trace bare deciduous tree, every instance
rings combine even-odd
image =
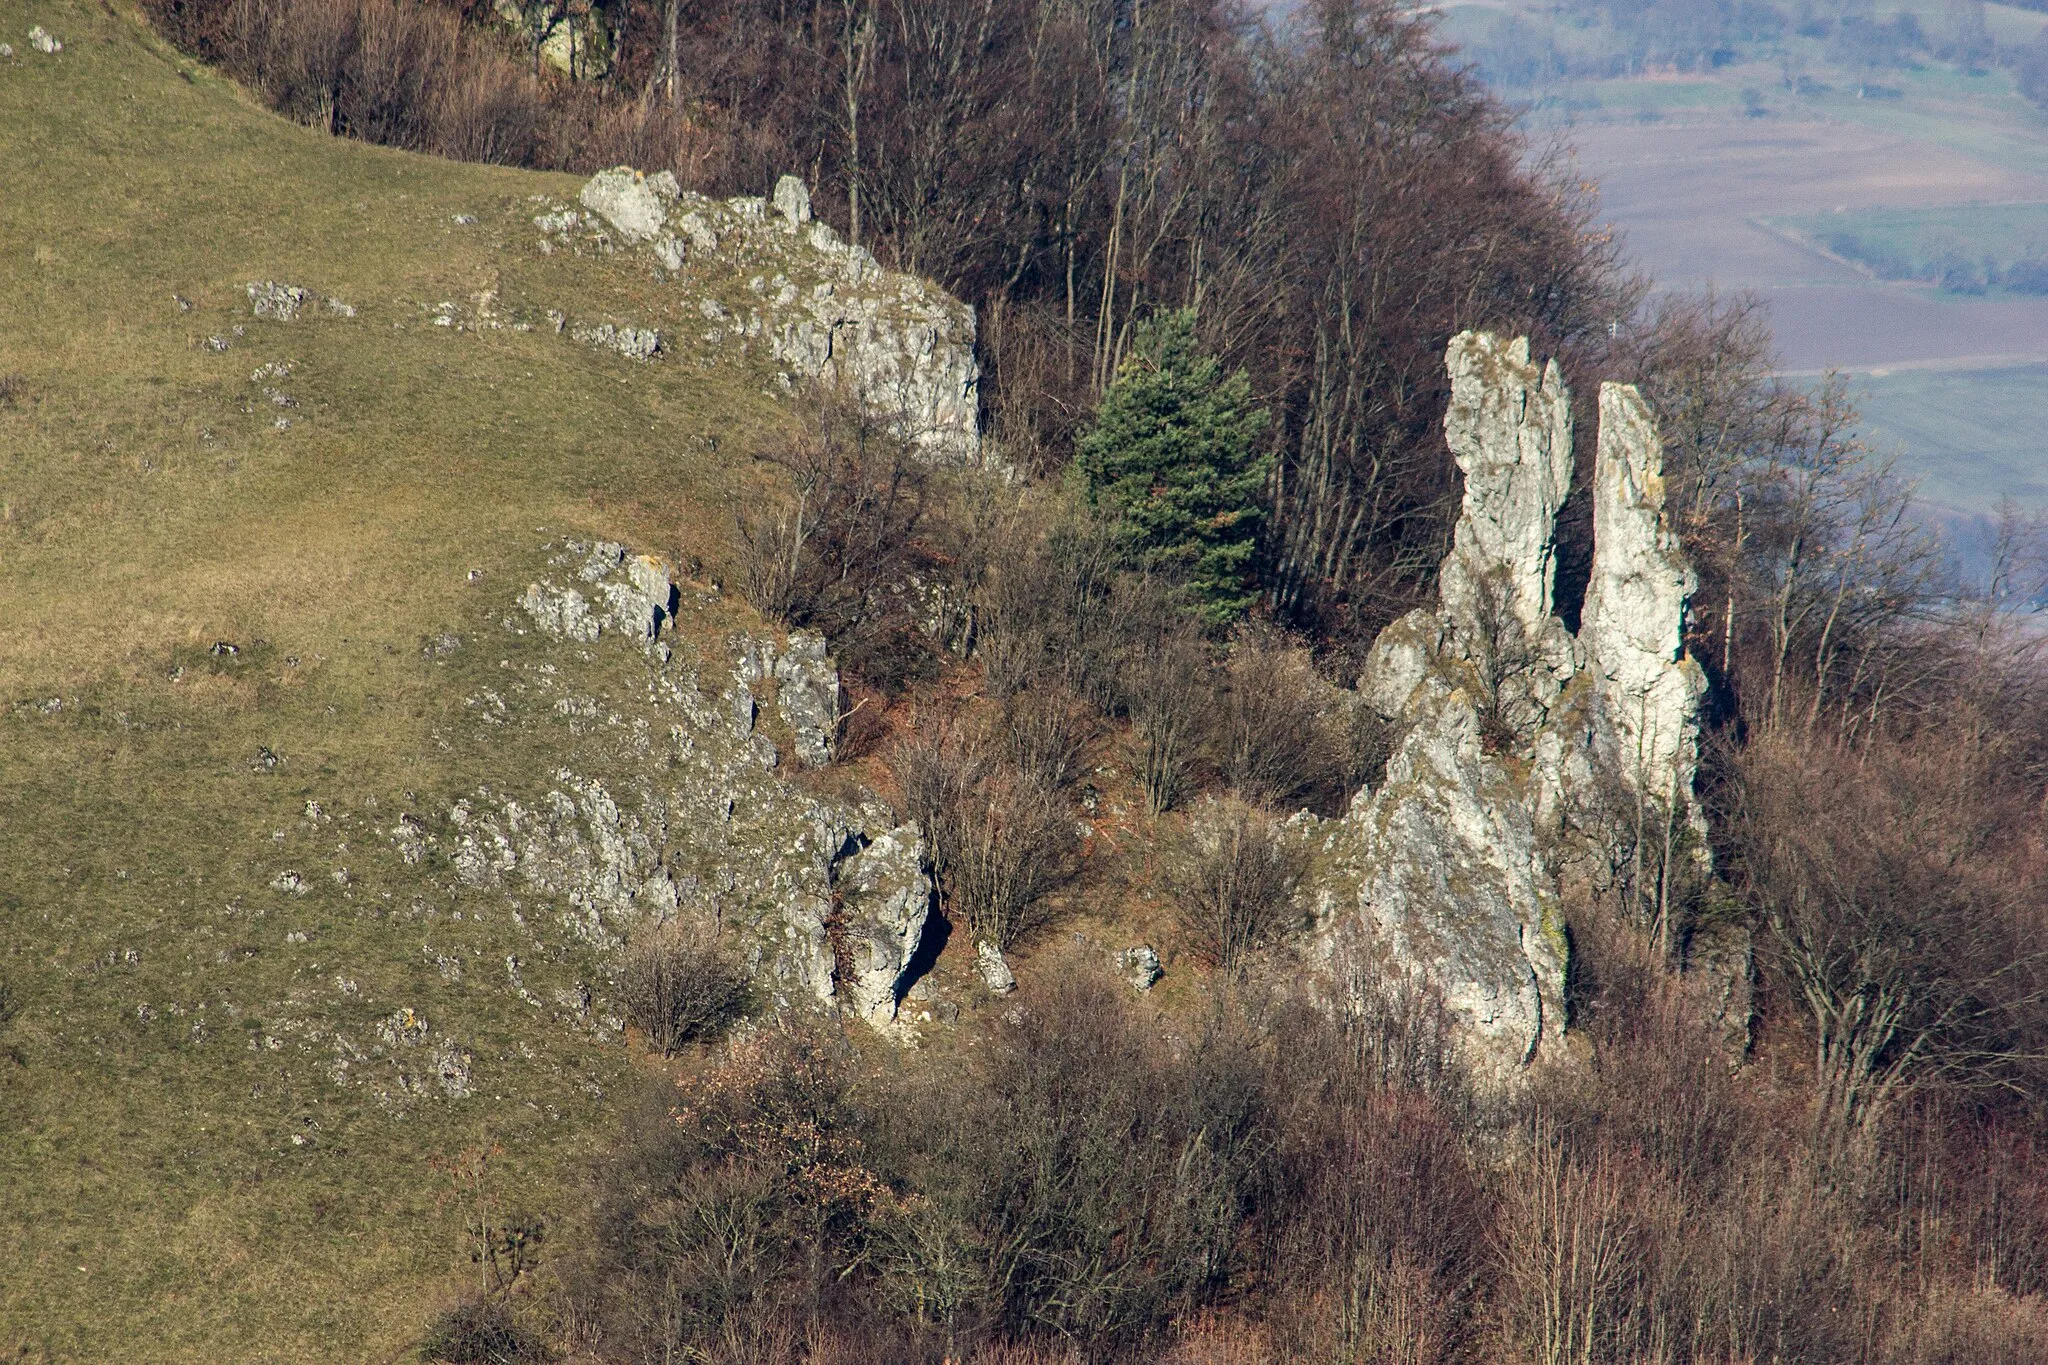
[[[1900,1099],[1929,1084],[1975,1092],[2037,1085],[2048,1057],[2048,951],[2039,947],[2044,921],[2032,812],[1986,770],[2001,760],[1995,741],[1950,730],[1906,741],[1874,736],[1856,749],[1764,735],[1743,750],[1726,817],[1743,889],[1764,924],[1770,960],[1800,1003],[1814,1032],[1814,1118],[1819,1151],[1832,1170]]]

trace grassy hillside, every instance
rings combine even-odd
[[[553,757],[555,740],[513,694],[548,667],[513,644],[482,643],[556,535],[603,534],[682,563],[718,560],[741,477],[734,452],[779,411],[743,364],[633,362],[537,328],[435,324],[675,307],[613,264],[536,251],[530,216],[575,194],[574,179],[437,161],[329,138],[273,117],[106,5],[0,3],[0,143],[9,191],[0,198],[0,913],[0,977],[18,1008],[0,1031],[0,1355],[52,1359],[365,1360],[399,1353],[470,1269],[448,1160],[496,1145],[487,1192],[501,1206],[557,1218],[568,1196],[548,1183],[606,1112],[628,1058],[614,1032],[575,1005],[599,965],[581,948],[417,890],[388,835],[403,813],[447,804],[490,774]],[[352,318],[316,305],[291,323],[253,318],[246,284],[286,280],[353,306]],[[631,699],[634,659],[595,651],[577,685]],[[511,698],[516,722],[484,734],[463,704],[493,684]],[[711,652],[738,618],[709,597],[681,628]],[[440,1039],[471,1054],[462,1100],[434,1075]],[[36,23],[63,40],[55,56],[28,47]]]

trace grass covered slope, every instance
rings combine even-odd
[[[419,891],[388,831],[409,811],[448,804],[494,774],[557,759],[560,733],[521,715],[514,682],[552,667],[497,627],[553,535],[606,535],[679,562],[717,560],[743,487],[736,451],[779,414],[759,374],[738,363],[637,364],[554,332],[437,324],[434,319],[539,316],[557,303],[625,315],[661,289],[628,271],[533,249],[534,196],[573,201],[575,179],[447,163],[330,138],[273,117],[105,7],[0,4],[0,134],[9,188],[0,203],[0,902],[0,974],[15,1010],[0,1030],[0,1353],[60,1359],[377,1359],[407,1348],[427,1313],[470,1275],[457,1187],[443,1168],[467,1149],[496,1146],[486,1192],[498,1208],[558,1218],[566,1195],[551,1185],[604,1115],[626,1053],[573,1003],[600,966],[587,951]],[[352,318],[313,304],[291,323],[252,317],[247,283],[284,280],[353,306]],[[636,660],[598,650],[579,660],[579,687],[631,699]],[[708,651],[743,619],[712,601],[677,624]],[[465,704],[490,685],[512,698],[513,723],[482,733]],[[466,1075],[445,1084],[443,1041],[468,1057]],[[53,56],[28,47],[36,23],[64,42]],[[367,1059],[337,1080],[342,1035]]]

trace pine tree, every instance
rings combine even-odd
[[[1077,464],[1090,501],[1113,510],[1132,553],[1145,565],[1178,573],[1204,622],[1217,626],[1243,615],[1256,599],[1250,569],[1264,515],[1262,496],[1271,458],[1256,452],[1255,440],[1267,422],[1267,411],[1252,404],[1249,380],[1243,370],[1224,378],[1220,361],[1199,351],[1193,309],[1159,313],[1139,327],[1132,352],[1105,393],[1094,424],[1079,442]]]

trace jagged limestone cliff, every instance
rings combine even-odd
[[[1661,443],[1646,406],[1631,387],[1603,385],[1595,471],[1594,585],[1576,638],[1554,614],[1555,522],[1572,482],[1571,402],[1555,363],[1534,365],[1526,341],[1466,332],[1452,339],[1447,354],[1453,392],[1445,436],[1467,480],[1462,511],[1440,578],[1440,605],[1400,619],[1377,640],[1358,685],[1362,696],[1398,733],[1381,785],[1358,794],[1347,817],[1312,831],[1322,844],[1316,946],[1324,955],[1362,955],[1374,970],[1417,978],[1440,991],[1480,1072],[1499,1078],[1563,1051],[1568,945],[1560,910],[1559,873],[1565,860],[1612,851],[1614,789],[1697,815],[1693,794],[1701,672],[1683,653],[1684,612],[1694,581],[1663,510]]]
[[[1599,401],[1600,424],[1592,493],[1596,555],[1578,635],[1594,668],[1612,767],[1631,792],[1683,812],[1696,827],[1703,822],[1692,788],[1698,761],[1698,708],[1706,683],[1698,663],[1682,656],[1679,625],[1697,582],[1665,510],[1661,441],[1648,406],[1632,386],[1603,384]]]

